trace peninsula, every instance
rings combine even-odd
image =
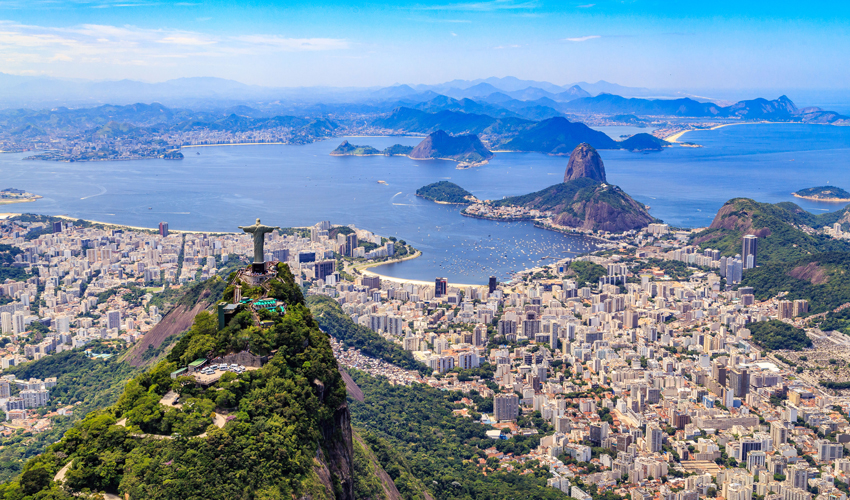
[[[828,202],[850,202],[850,192],[834,186],[819,186],[800,190],[796,192],[792,193],[792,195],[798,198],[815,201]]]
[[[38,195],[18,189],[10,188],[0,190],[0,205],[29,202],[33,202],[43,197]]]
[[[542,227],[557,230],[569,230],[621,232],[643,228],[656,221],[648,212],[645,206],[637,202],[618,187],[608,184],[603,163],[596,149],[586,143],[581,143],[572,152],[566,169],[563,183],[554,185],[534,193],[475,204],[461,211],[465,216],[495,220],[533,220]]]

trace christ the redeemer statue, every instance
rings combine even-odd
[[[262,225],[258,217],[255,224],[250,226],[239,226],[244,232],[253,234],[254,246],[254,264],[264,264],[264,238],[265,234],[271,232],[276,229],[280,230],[280,227],[274,227]]]

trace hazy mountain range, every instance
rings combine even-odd
[[[776,101],[757,99],[735,103],[692,96],[686,97],[680,92],[628,87],[604,81],[594,83],[582,82],[560,86],[549,82],[526,80],[510,77],[452,81],[434,85],[414,85],[400,84],[387,87],[356,88],[348,87],[318,87],[278,88],[247,85],[236,81],[211,77],[181,78],[159,83],[148,83],[130,80],[104,81],[71,80],[40,76],[20,76],[0,73],[0,109],[94,108],[100,105],[126,105],[140,103],[160,103],[168,107],[211,113],[219,117],[224,114],[261,118],[285,115],[308,117],[387,114],[399,106],[433,113],[446,110],[486,115],[499,119],[511,118],[537,121],[560,116],[607,115],[714,117],[729,117],[749,119],[794,119],[822,123],[833,123],[845,118],[836,112],[825,112],[819,108],[797,109],[785,95]],[[626,117],[617,121],[639,123],[639,119]]]
[[[440,94],[457,99],[470,98],[479,99],[499,94],[495,99],[526,101],[546,99],[561,103],[606,92],[624,96],[673,96],[667,93],[640,88],[626,87],[603,81],[592,83],[582,82],[561,86],[546,82],[519,79],[514,77],[492,78],[477,80],[457,80],[435,85],[414,85],[400,84],[387,87],[354,88],[348,87],[301,87],[279,88],[248,85],[232,80],[209,77],[181,78],[159,83],[148,83],[130,80],[108,81],[93,81],[36,76],[20,76],[0,73],[0,107],[38,107],[61,106],[77,107],[101,104],[130,104],[138,102],[159,102],[172,106],[204,107],[233,105],[239,103],[261,103],[265,106],[273,106],[281,101],[289,101],[302,105],[321,102],[332,103],[350,102],[356,103],[406,99],[416,101],[427,101]]]

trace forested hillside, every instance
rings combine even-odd
[[[200,499],[353,498],[351,431],[344,386],[327,338],[309,312],[287,266],[278,266],[279,277],[268,287],[270,296],[285,303],[286,314],[261,314],[271,325],[262,327],[240,313],[221,331],[208,313],[199,314],[192,329],[178,342],[166,360],[130,381],[116,404],[91,413],[46,452],[28,462],[18,479],[0,486],[3,498],[20,498],[38,493],[38,498],[74,498],[51,480],[63,468],[65,486],[72,491],[101,491],[139,499]],[[271,357],[262,368],[238,374],[228,372],[210,386],[199,385],[190,377],[169,375],[191,359],[244,349]],[[164,403],[162,398],[170,391],[178,393],[180,405]],[[259,292],[248,288],[247,295]]]

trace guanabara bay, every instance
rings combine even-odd
[[[549,0],[244,2],[0,0],[0,500],[850,500],[850,47],[848,2],[556,2]]]

